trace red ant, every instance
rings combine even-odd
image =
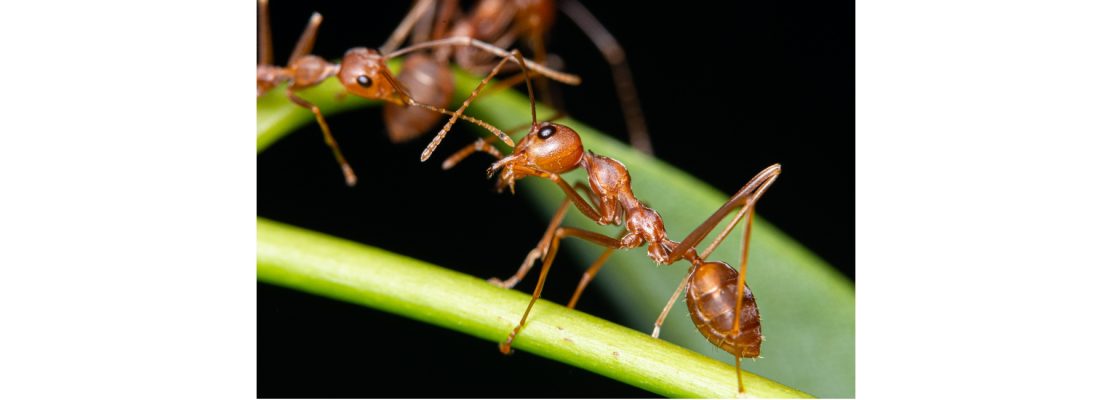
[[[739,392],[744,392],[741,375],[741,358],[758,358],[762,339],[760,320],[754,297],[745,280],[754,206],[780,173],[780,164],[774,164],[759,172],[724,204],[680,242],[669,240],[660,214],[637,199],[631,189],[629,172],[619,161],[584,150],[579,134],[569,127],[551,122],[537,123],[533,90],[529,87],[532,121],[527,135],[520,140],[510,155],[502,157],[501,152],[488,141],[480,140],[453,155],[444,165],[448,169],[468,154],[485,151],[499,159],[487,169],[488,176],[499,175],[499,184],[513,188],[516,181],[532,175],[550,180],[564,192],[565,199],[551,220],[544,236],[511,278],[504,280],[491,279],[492,283],[508,289],[519,282],[543,254],[541,273],[530,301],[519,323],[499,346],[505,354],[511,353],[511,344],[526,323],[530,310],[539,297],[562,237],[576,237],[607,248],[584,274],[567,306],[573,309],[584,288],[598,272],[614,249],[632,249],[648,243],[647,254],[655,263],[665,265],[684,259],[692,265],[655,323],[652,336],[657,337],[665,318],[681,292],[687,289],[687,305],[695,326],[709,341],[735,357]],[[746,221],[739,271],[720,261],[705,261],[744,216]],[[572,203],[584,215],[600,225],[623,225],[624,231],[617,238],[577,228],[559,226]],[[736,208],[740,209],[731,222],[702,253],[697,254],[696,245]],[[579,168],[586,170],[589,182],[571,185],[559,175]],[[506,57],[478,87],[484,86],[509,57]],[[460,114],[469,102],[469,98],[455,113]],[[590,200],[585,200],[577,191],[584,191]],[[522,74],[529,74],[522,63]],[[455,120],[453,115],[445,129]]]
[[[267,0],[258,0],[260,9],[259,17],[260,63],[257,69],[257,81],[258,97],[274,87],[287,83],[286,94],[292,102],[313,112],[324,136],[343,172],[346,181],[349,186],[355,186],[357,177],[341,152],[319,108],[310,102],[297,96],[296,92],[319,84],[332,76],[337,77],[348,93],[372,100],[382,100],[392,104],[414,106],[445,114],[452,114],[448,110],[416,101],[390,72],[385,60],[423,49],[445,46],[468,46],[500,56],[510,56],[509,52],[488,43],[465,37],[459,37],[421,43],[395,51],[383,51],[361,47],[350,48],[339,63],[333,63],[310,53],[322,18],[320,14],[314,13],[296,45],[286,66],[272,65],[271,37],[267,8]],[[578,84],[580,80],[578,76],[554,71],[530,61],[527,67],[544,76],[568,84]],[[513,142],[505,133],[479,120],[466,116],[458,116],[491,131],[504,142],[512,146]],[[416,7],[395,31],[406,32],[419,16],[420,7]],[[399,40],[396,33],[389,40],[390,47],[396,47],[392,43]]]

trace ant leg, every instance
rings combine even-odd
[[[576,0],[561,1],[561,9],[592,41],[611,67],[612,75],[630,137],[630,141],[633,146],[644,153],[652,155],[653,151],[646,124],[630,69],[626,60],[625,52],[619,43],[599,21],[580,3]]]
[[[455,166],[467,157],[477,152],[487,153],[497,159],[501,159],[503,156],[500,150],[492,144],[496,140],[496,136],[490,136],[484,139],[482,138],[477,139],[474,143],[466,146],[450,156],[446,159],[441,166],[443,170],[449,170]]]
[[[692,271],[690,269],[689,273],[685,275],[681,282],[662,311],[655,323],[655,325],[651,335],[654,338],[658,338],[661,327],[664,321],[685,287],[690,277]]]
[[[738,392],[740,395],[745,394],[745,390],[743,385],[742,378],[741,373],[742,375],[741,364],[741,358],[736,356],[735,359],[736,363],[735,368],[736,366],[738,385]]]
[[[514,276],[502,281],[495,277],[488,279],[489,283],[508,289],[520,282],[542,254],[548,253],[551,239],[553,234],[566,214],[572,201],[566,197],[550,221],[545,234],[534,249],[530,251]],[[587,283],[593,278],[613,249],[608,249],[604,255],[589,268],[590,276],[585,272],[584,277],[569,304],[569,308],[573,307]],[[576,190],[584,190],[591,199],[595,198],[588,187],[581,182],[575,185]],[[619,236],[625,235],[625,229]]]
[[[574,309],[575,306],[589,282],[595,277],[606,261],[615,249],[613,248],[607,248],[588,269],[584,272],[578,285],[567,305],[568,309]]]
[[[317,106],[295,95],[289,87],[287,94],[292,102],[313,112],[320,126],[323,133],[325,142],[330,148],[334,156],[342,169],[347,185],[352,187],[356,185],[357,178],[352,169],[340,150],[330,131],[325,119]]]
[[[781,171],[781,164],[773,164],[757,174],[724,204],[676,246],[670,254],[667,263],[671,263],[681,259],[689,250],[693,250],[697,244],[707,236],[718,224],[724,218],[732,211],[740,207],[745,208],[737,214],[734,219],[703,253],[705,256],[723,241],[734,226],[747,213],[745,209],[753,207],[759,198],[777,178]]]
[[[532,307],[539,298],[548,273],[557,253],[558,245],[559,240],[565,237],[575,237],[587,240],[605,247],[616,248],[620,248],[621,244],[618,240],[604,235],[576,228],[558,227],[553,236],[542,266],[540,276],[529,304],[526,309],[518,325],[513,329],[504,342],[500,344],[499,348],[502,353],[509,354],[511,350],[511,345],[516,336],[525,325],[530,311]]]
[[[268,0],[258,0],[258,55],[258,64],[265,65],[271,65],[273,61],[270,20],[268,13]]]
[[[753,209],[758,199],[774,181],[780,172],[780,164],[774,164],[755,176],[726,203],[691,233],[671,252],[669,259],[673,261],[675,256],[683,250],[694,249],[695,245],[701,240],[732,210],[741,206],[742,208],[728,225],[700,256],[701,259],[705,258],[724,240],[731,230],[745,215],[747,220],[740,257],[740,269],[737,284],[736,306],[733,320],[732,331],[737,334],[740,330],[740,311],[742,307],[742,299],[745,288],[745,279],[749,250],[751,230],[753,223]]]
[[[452,126],[479,93],[482,88],[495,76],[500,69],[513,55],[512,54],[502,59],[480,83],[464,101],[424,150],[420,158],[422,162],[427,160],[442,141]],[[515,144],[507,136],[502,140],[512,147]],[[514,54],[518,54],[515,49]]]
[[[567,199],[565,199],[550,221],[545,234],[534,248],[529,253],[526,257],[516,273],[511,277],[505,280],[501,280],[495,277],[488,280],[489,283],[508,289],[520,282],[542,254],[547,254],[554,234],[567,212],[571,201]]]
[[[594,221],[600,221],[602,214],[595,209],[603,206],[594,207],[581,197],[579,195],[572,186],[567,183],[563,178],[554,173],[538,169],[520,166],[512,166],[514,174],[521,174],[532,175],[547,179],[558,185],[564,192],[567,196],[567,198],[572,200],[579,211]]]
[[[386,41],[380,48],[380,52],[384,54],[396,50],[404,40],[408,33],[420,18],[425,13],[433,9],[433,0],[419,0],[416,3]]]
[[[316,38],[317,31],[321,23],[322,17],[317,11],[311,17],[307,26],[301,35],[288,61],[288,65],[294,65],[298,59],[310,53]]]

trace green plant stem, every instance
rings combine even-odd
[[[529,300],[529,296],[517,291],[498,288],[480,279],[371,247],[271,221],[258,218],[258,280],[339,300],[376,308],[471,335],[495,343],[504,339],[517,322]],[[514,347],[578,367],[663,395],[673,397],[734,397],[738,386],[733,367],[670,343],[546,301],[537,301],[527,324],[514,343]],[[771,398],[802,398],[810,395],[744,371],[743,377],[748,396]],[[369,343],[373,346],[395,344]]]

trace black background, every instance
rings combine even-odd
[[[610,1],[585,4],[626,48],[658,157],[731,194],[763,167],[779,161],[784,173],[760,205],[759,213],[854,280],[854,185],[855,159],[854,4],[849,2],[742,2],[679,4]],[[428,137],[402,146],[388,143],[378,107],[333,116],[327,119],[360,178],[358,188],[347,188],[315,125],[308,125],[258,155],[258,215],[392,250],[484,278],[510,275],[543,232],[545,223],[527,202],[507,194],[496,194],[482,172],[489,161],[479,156],[446,173],[435,162],[416,162]],[[650,397],[650,393],[524,352],[502,357],[496,344],[385,313],[258,283],[258,396],[267,397]],[[409,7],[408,1],[274,3],[270,7],[276,58],[284,61],[313,10],[325,16],[314,53],[334,60],[354,46],[379,47]],[[563,87],[565,105],[572,116],[623,139],[625,130],[608,67],[588,39],[563,15],[558,15],[549,50],[565,59],[565,69],[585,79],[581,87]],[[565,301],[583,269],[554,268],[544,298]],[[618,312],[605,301],[594,284],[579,305],[581,310],[618,322]],[[444,154],[473,139],[470,135],[452,134],[439,151]],[[581,265],[560,254],[557,266]],[[671,237],[692,227],[675,227],[666,221]]]

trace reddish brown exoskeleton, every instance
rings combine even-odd
[[[285,66],[272,65],[271,37],[267,13],[267,0],[259,0],[259,17],[260,61],[257,71],[258,97],[273,88],[286,83],[286,95],[292,102],[313,112],[324,136],[342,170],[348,186],[356,184],[357,177],[341,152],[322,114],[317,106],[298,96],[296,92],[319,84],[332,76],[337,77],[348,93],[372,100],[381,100],[392,104],[419,107],[439,113],[452,114],[446,109],[416,101],[390,72],[385,61],[423,49],[451,46],[469,46],[503,57],[510,56],[509,52],[484,42],[464,37],[451,38],[417,44],[404,49],[388,52],[362,47],[350,48],[337,64],[310,53],[322,17],[317,12],[312,16]],[[569,84],[578,84],[580,80],[578,76],[555,71],[529,61],[527,67],[544,76]],[[488,129],[504,142],[513,145],[512,140],[502,132],[483,122],[467,116],[457,116]],[[423,8],[415,7],[396,30],[406,32],[415,22]],[[390,39],[390,44],[397,38],[396,32]]]
[[[629,172],[620,161],[585,150],[579,135],[571,128],[557,123],[537,121],[531,87],[529,93],[532,106],[532,122],[528,134],[519,141],[511,154],[505,156],[487,140],[479,140],[450,157],[443,166],[449,168],[473,152],[485,152],[499,159],[486,171],[492,176],[497,172],[500,187],[507,186],[512,190],[517,180],[534,176],[552,181],[564,192],[565,199],[551,220],[544,237],[528,255],[516,273],[507,280],[492,279],[491,283],[508,288],[519,282],[542,256],[541,272],[531,299],[519,323],[500,346],[502,353],[509,353],[513,341],[526,323],[529,313],[540,294],[562,238],[576,237],[607,248],[584,274],[567,306],[573,308],[586,286],[595,276],[615,249],[631,249],[646,245],[648,257],[658,264],[671,264],[682,259],[688,261],[691,267],[655,324],[652,336],[657,337],[664,319],[682,291],[686,291],[688,308],[695,326],[709,341],[735,357],[740,394],[744,392],[741,374],[741,359],[759,357],[762,339],[760,318],[753,294],[746,285],[745,278],[754,206],[781,172],[780,164],[774,164],[759,172],[724,204],[680,242],[669,240],[660,214],[637,199],[631,188]],[[747,220],[739,272],[722,261],[706,261],[709,256],[744,216]],[[619,238],[577,228],[560,226],[570,204],[599,225],[620,225],[625,228]],[[696,247],[719,223],[737,209],[733,219],[703,252],[697,253]],[[570,185],[560,174],[582,168],[587,172],[587,184]],[[581,190],[587,195],[587,199],[580,195]]]

